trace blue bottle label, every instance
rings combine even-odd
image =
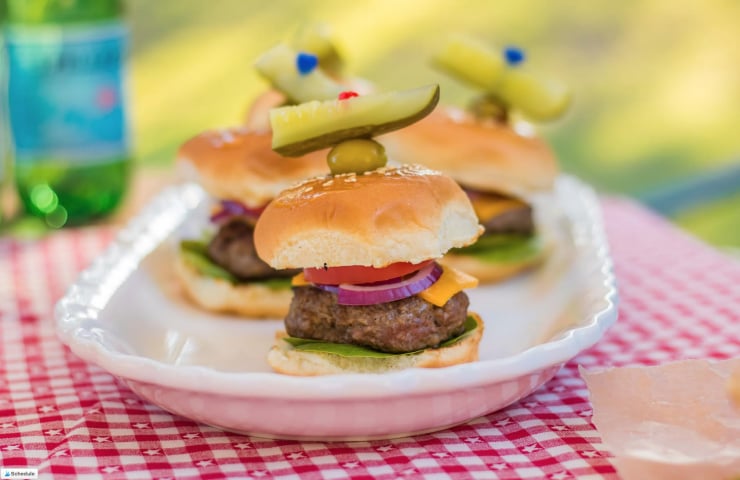
[[[126,30],[121,23],[89,27],[11,27],[6,30],[9,76],[9,114],[16,162],[23,163],[38,161],[63,161],[67,163],[88,164],[120,160],[128,153],[128,138],[125,118],[124,77],[124,59],[126,44]]]

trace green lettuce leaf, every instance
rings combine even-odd
[[[207,247],[208,243],[207,241],[193,240],[182,240],[180,244],[181,249],[190,251],[201,254],[207,257]]]
[[[446,341],[441,343],[439,346],[439,348],[449,347],[471,335],[477,327],[477,321],[471,316],[467,316],[465,323],[465,330],[461,334]]]
[[[185,240],[180,243],[181,255],[185,263],[202,275],[225,280],[233,284],[245,283],[239,279],[227,270],[213,262],[207,255],[207,243],[202,241],[190,240]],[[291,289],[291,278],[280,277],[282,278],[273,278],[250,280],[249,283],[259,284],[271,289],[278,290]]]
[[[276,277],[274,278],[270,278],[254,280],[251,280],[250,283],[257,283],[273,290],[287,290],[292,288],[292,277]]]
[[[191,240],[185,240],[180,243],[180,252],[184,262],[202,275],[226,280],[233,284],[240,282],[233,274],[213,262],[207,255],[207,245],[203,242]]]
[[[422,352],[422,350],[404,353],[392,353],[380,352],[366,347],[348,344],[333,343],[317,340],[305,339],[293,337],[286,337],[283,339],[297,350],[318,353],[326,353],[346,357],[381,358],[386,358],[395,357],[401,355],[413,355]],[[465,329],[463,333],[440,344],[438,348],[447,347],[451,346],[470,335],[477,327],[477,323],[473,317],[468,316],[465,323]]]
[[[540,254],[542,250],[542,242],[540,236],[534,235],[495,234],[481,236],[476,243],[470,246],[454,250],[452,252],[476,257],[480,260],[493,263],[521,262],[529,260],[534,258]]]

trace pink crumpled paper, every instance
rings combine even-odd
[[[740,369],[740,358],[723,361],[687,360],[658,366],[613,368],[601,371],[580,371],[589,388],[593,410],[593,420],[604,442],[614,456],[613,463],[624,480],[638,479],[671,480],[692,479],[740,479],[740,406],[733,403],[730,392]]]

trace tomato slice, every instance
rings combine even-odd
[[[304,276],[307,281],[319,284],[338,285],[343,283],[352,284],[361,284],[378,282],[403,276],[419,270],[433,261],[432,259],[424,262],[415,264],[404,262],[399,262],[391,264],[385,267],[379,268],[364,266],[346,266],[322,268],[308,268],[304,269]]]

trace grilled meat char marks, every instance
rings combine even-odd
[[[457,293],[442,307],[437,307],[416,296],[392,302],[361,306],[337,305],[337,295],[311,286],[294,288],[294,296],[285,322],[287,333],[294,337],[365,346],[380,351],[394,353],[405,353],[438,346],[442,342],[463,333],[469,302],[467,295],[462,292]]]

